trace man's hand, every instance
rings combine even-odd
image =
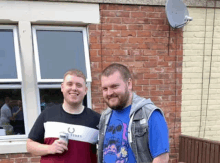
[[[57,153],[61,154],[66,150],[67,151],[68,150],[67,145],[67,143],[65,141],[61,140],[56,140],[52,143],[54,144],[49,145],[48,152],[48,153],[52,154],[56,154]]]

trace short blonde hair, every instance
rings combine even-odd
[[[65,80],[65,77],[68,75],[75,75],[75,76],[83,78],[86,84],[86,78],[83,72],[77,69],[70,69],[72,70],[68,70],[64,75],[63,80]]]

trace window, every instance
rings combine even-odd
[[[60,84],[62,81],[64,71],[70,68],[78,68],[84,72],[87,77],[87,85],[89,89],[86,97],[83,103],[91,108],[91,77],[87,36],[87,27],[90,23],[95,24],[99,23],[100,16],[99,13],[99,4],[76,3],[70,2],[50,2],[28,1],[0,1],[0,6],[5,6],[0,9],[0,22],[7,24],[17,24],[8,26],[0,26],[0,106],[5,103],[5,98],[11,97],[12,104],[22,106],[25,134],[7,135],[5,131],[0,126],[0,153],[17,153],[26,152],[26,142],[27,136],[36,119],[41,111],[41,105],[43,110],[48,102],[48,106],[52,103],[61,103],[63,99],[60,89]],[[63,27],[66,23],[69,27]]]
[[[18,42],[18,35],[16,26],[0,26],[0,84],[1,82],[0,91],[0,139],[8,139],[8,137],[14,138],[17,134],[16,138],[21,137],[25,135],[25,126],[24,111],[22,105],[24,101],[23,101],[21,73],[20,58]]]
[[[32,30],[33,32],[33,38],[35,58],[37,77],[37,82],[39,90],[39,102],[40,107],[39,112],[43,111],[43,110],[52,105],[59,104],[63,102],[63,97],[60,89],[60,85],[63,80],[63,76],[65,72],[71,69],[75,68],[81,70],[85,74],[87,78],[87,82],[91,82],[91,76],[89,60],[88,47],[86,28],[80,27],[53,27],[37,26],[33,26]],[[87,105],[87,100],[85,96],[84,105]]]

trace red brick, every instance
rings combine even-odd
[[[100,11],[102,12],[100,13],[102,17],[115,17],[116,16],[116,12],[107,10],[107,12],[105,9],[104,11]]]
[[[164,93],[164,95],[171,95],[175,94],[175,91],[165,90]]]
[[[91,24],[87,27],[89,27],[89,31],[92,30],[97,30],[98,29],[96,24]]]
[[[120,44],[103,44],[102,47],[104,49],[120,49]]]
[[[156,85],[143,85],[143,91],[156,90]]]
[[[92,62],[101,62],[102,60],[101,61],[101,56],[96,56],[98,57],[91,56],[90,59]]]
[[[144,75],[144,79],[157,79],[158,78],[158,74],[153,74],[145,73]]]
[[[168,42],[168,38],[166,37],[158,38],[157,36],[155,39],[154,37],[154,42],[157,43],[166,43],[167,45]]]
[[[132,37],[136,36],[136,31],[130,30],[128,31],[121,31],[121,36],[123,37],[134,36]]]
[[[115,17],[130,17],[130,12],[120,11],[118,13],[117,11],[115,15],[117,16]]]
[[[100,10],[107,10],[109,5],[107,4],[100,4]]]
[[[152,31],[152,37],[168,37],[169,35],[170,34],[166,31]]]
[[[152,21],[148,18],[137,18],[136,21],[137,24],[150,24],[151,22]]]
[[[144,62],[144,63],[143,67],[152,68],[153,67],[157,67],[157,65],[158,67],[157,62],[151,62],[153,61],[149,62]]]
[[[108,7],[108,10],[123,10],[123,5],[110,4]]]
[[[127,55],[127,50],[115,50],[114,55]]]
[[[90,49],[89,52],[90,56],[98,56],[98,50],[96,50]]]
[[[138,91],[143,91],[142,88],[142,86],[133,86],[133,90]]]
[[[103,36],[116,37],[120,37],[121,36],[121,32],[120,31],[106,30],[107,31],[103,31],[102,34]]]
[[[0,161],[2,163],[14,163],[14,159],[3,159],[1,160]]]
[[[122,20],[122,18],[118,18],[114,17],[115,18],[108,18],[104,19],[104,23],[112,23],[121,24]]]
[[[158,12],[163,12],[164,14],[165,10],[165,7],[155,7],[155,10],[153,11]]]
[[[35,158],[31,158],[31,162],[40,162],[40,157],[33,157]]]
[[[128,43],[128,38],[122,37],[115,37],[114,39],[114,43]]]
[[[23,163],[28,161],[28,159],[26,158],[19,158],[15,159],[15,162],[18,163]]]
[[[148,17],[151,18],[161,18],[161,13],[148,13]]]
[[[140,10],[140,6],[134,5],[124,5],[123,8],[125,11],[139,11]]]
[[[143,62],[124,62],[120,63],[123,64],[130,68],[142,68],[143,66]]]
[[[146,6],[141,6],[141,11],[152,12],[154,12],[155,8],[156,7]]]
[[[136,24],[137,23],[135,19],[133,18],[122,18],[122,24]]]
[[[148,61],[149,59],[149,57],[147,56],[135,56],[135,61]]]
[[[114,31],[115,30],[127,30],[127,28],[128,30],[127,25],[115,24],[113,26]]]
[[[120,61],[125,62],[130,62],[134,61],[134,56],[125,56],[123,57],[122,57]]]
[[[141,49],[151,49],[151,44],[150,43],[147,43],[143,44],[138,44],[138,47],[136,48]]]
[[[139,43],[143,43],[143,40],[145,39],[141,38],[129,38],[129,43],[134,43],[135,44]]]
[[[159,96],[163,95],[163,91],[155,91],[151,90],[150,93],[151,96]]]
[[[163,62],[158,62],[158,67],[169,67],[169,63],[167,62],[161,61]]]
[[[158,25],[159,24],[160,25],[165,24],[165,20],[163,19],[150,19],[150,23],[153,24]]]
[[[137,91],[136,93],[140,96],[147,98],[145,97],[148,96],[149,96],[149,92],[145,91],[140,91],[142,92]]]
[[[143,61],[140,59],[144,59],[144,60],[148,58],[144,56],[142,57],[144,58],[138,58],[137,54],[138,55],[144,55],[144,50],[140,49],[136,49],[134,50],[130,50],[128,51],[129,55],[136,55],[135,60],[136,61]]]
[[[101,44],[96,44],[92,43],[94,44],[90,44],[90,48],[93,49],[100,49],[101,48]]]
[[[151,31],[137,31],[137,36],[140,37],[151,37]]]
[[[121,57],[119,56],[107,56],[105,60],[104,58],[105,61],[110,62],[120,62],[121,61]]]
[[[112,43],[114,38],[115,37],[102,37],[102,41],[101,39],[102,43]]]
[[[133,74],[133,78],[135,78],[137,80],[141,79],[142,81],[143,79],[143,73],[136,73],[138,74]]]
[[[163,74],[158,74],[159,79],[167,79],[171,78],[170,74],[166,74],[162,73]]]
[[[126,44],[121,44],[121,49],[134,49],[138,48],[138,44],[132,44],[124,43]],[[131,55],[130,52],[131,51],[128,51],[128,55]]]
[[[135,85],[148,85],[149,84],[149,80],[147,79],[140,80],[139,78],[139,80],[135,80]]]
[[[167,55],[168,53],[168,51],[166,50],[161,50],[157,49],[156,54],[157,55]]]
[[[89,38],[89,42],[92,43],[99,43],[100,39],[99,41],[99,37],[93,36],[92,36]]]
[[[101,31],[90,31],[92,32],[88,32],[90,33],[90,37],[93,36],[101,36]]]
[[[141,18],[146,17],[146,12],[131,12],[131,17],[136,18]]]
[[[143,25],[139,24],[136,25],[136,24],[132,25],[128,25],[128,29],[131,30],[143,30]]]
[[[112,50],[102,50],[102,55],[113,55],[114,53],[114,51]]]
[[[164,84],[163,80],[157,79],[158,80],[152,79],[150,80],[150,84],[155,85],[157,85]]]
[[[167,45],[168,44],[161,44],[157,43],[159,44],[153,44],[151,47],[152,50],[163,50],[168,48]]]
[[[112,30],[113,29],[113,25],[111,24],[101,24],[101,27],[99,27],[103,30]]]
[[[144,50],[144,55],[150,56],[155,55],[157,55],[156,51],[152,50]]]

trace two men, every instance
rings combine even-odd
[[[157,163],[167,163],[169,159],[169,153],[168,131],[165,119],[162,110],[154,105],[152,101],[141,97],[135,94],[132,90],[132,79],[129,70],[124,66],[120,64],[112,64],[103,71],[101,78],[101,82],[104,99],[109,108],[102,114],[99,125],[98,163],[146,163],[150,162]],[[85,77],[80,76],[75,73],[67,73],[64,77],[64,81],[61,87],[64,97],[64,101],[63,106],[56,107],[46,110],[40,115],[30,133],[27,145],[28,151],[34,154],[43,156],[41,162],[59,162],[96,162],[95,151],[95,146],[93,154],[91,147],[97,137],[98,131],[96,127],[100,118],[98,114],[82,106],[82,101],[86,93],[85,81]],[[79,138],[70,137],[68,148],[66,143],[57,139],[59,134],[58,131],[64,130],[67,132],[75,134],[78,129],[83,130],[83,136]],[[90,144],[86,144],[84,139],[92,140]],[[81,115],[86,111],[86,115]]]
[[[87,92],[86,79],[84,75],[81,71],[77,70],[71,70],[66,72],[64,76],[64,80],[61,86],[61,90],[63,94],[64,100],[62,105],[55,105],[50,108],[45,109],[39,116],[29,134],[27,142],[27,150],[32,154],[41,156],[41,163],[68,163],[72,162],[79,163],[93,163],[97,162],[96,151],[96,145],[98,137],[98,130],[97,126],[100,119],[100,115],[90,109],[83,106],[82,102]],[[64,140],[59,140],[59,135],[64,133],[68,135],[69,142],[65,142]]]

